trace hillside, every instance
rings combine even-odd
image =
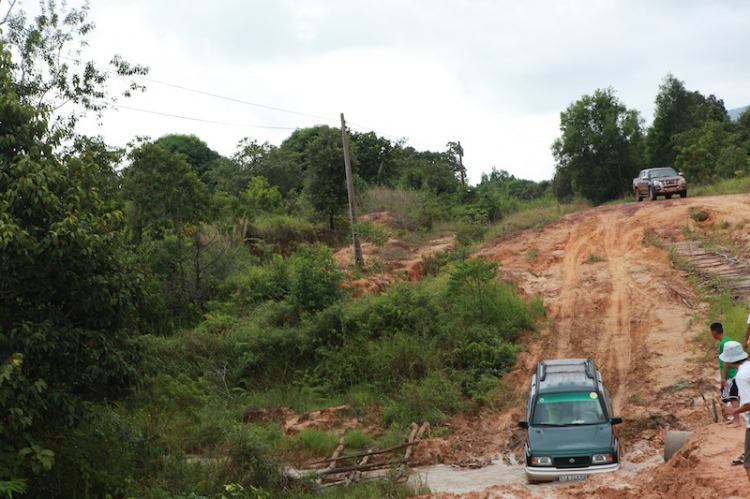
[[[548,327],[525,340],[528,351],[520,356],[513,372],[506,378],[510,390],[524,393],[536,362],[543,358],[594,356],[612,393],[616,411],[626,420],[620,429],[624,463],[619,472],[591,477],[585,482],[571,485],[558,483],[530,486],[525,483],[521,462],[524,434],[514,424],[524,416],[521,402],[510,410],[453,419],[451,435],[422,442],[415,456],[423,466],[439,463],[464,465],[463,471],[441,471],[439,467],[422,467],[423,477],[433,489],[432,498],[565,497],[656,498],[661,497],[744,497],[747,485],[744,469],[729,463],[743,451],[743,430],[714,422],[710,407],[718,402],[718,376],[713,343],[705,340],[709,325],[708,306],[687,279],[688,273],[672,266],[667,252],[671,244],[684,240],[687,234],[712,234],[725,242],[747,247],[749,236],[743,226],[750,215],[750,198],[744,194],[605,206],[570,215],[539,230],[529,230],[512,239],[484,246],[476,255],[501,261],[500,278],[512,281],[529,296],[541,295],[548,310]],[[669,463],[663,463],[664,437],[667,430],[688,430],[696,433]],[[465,466],[483,467],[492,462],[493,473],[475,474]],[[709,219],[699,223],[690,215],[697,210],[705,211]],[[471,477],[467,486],[461,475]]]
[[[727,111],[729,116],[732,121],[736,121],[742,113],[744,113],[750,106],[746,106],[742,107],[730,110]]]

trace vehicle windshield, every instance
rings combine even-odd
[[[652,170],[650,174],[650,178],[660,178],[678,176],[674,169],[670,168],[664,168],[660,169]]]
[[[561,426],[566,425],[591,424],[597,424],[606,422],[597,392],[574,392],[570,393],[548,394],[538,396],[536,403],[532,424]]]

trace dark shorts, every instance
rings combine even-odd
[[[739,400],[738,393],[738,389],[734,378],[732,378],[727,380],[726,386],[722,389],[722,402],[726,403]]]
[[[744,460],[743,464],[744,468],[750,468],[750,426],[746,430],[745,438],[744,451]]]

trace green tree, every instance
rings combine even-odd
[[[238,197],[246,189],[251,178],[258,175],[264,176],[264,168],[267,164],[266,157],[277,148],[266,141],[261,145],[257,141],[243,138],[238,145],[239,151],[233,155],[231,159],[223,158],[215,162],[213,167],[207,174],[216,191],[220,191]]]
[[[158,139],[153,143],[163,147],[170,152],[181,153],[196,173],[199,179],[205,183],[213,190],[214,185],[208,173],[215,167],[221,158],[221,155],[209,148],[207,144],[194,135],[174,134],[167,134]]]
[[[245,206],[253,213],[258,212],[272,212],[280,207],[283,200],[278,190],[275,186],[271,186],[265,178],[260,176],[257,176],[252,178],[248,184],[248,188],[242,195]]]
[[[392,186],[396,179],[398,174],[394,146],[390,141],[382,137],[378,137],[374,132],[361,133],[353,131],[350,135],[352,144],[356,147],[357,151],[358,167],[358,175],[369,184],[388,185]]]
[[[691,128],[693,123],[691,116],[692,99],[690,93],[682,82],[669,73],[662,82],[655,100],[656,105],[653,123],[649,130],[645,141],[646,147],[646,156],[649,165],[653,167],[675,166],[676,153],[673,149],[672,137]]]
[[[632,180],[643,164],[643,138],[641,128],[642,119],[637,111],[628,109],[615,97],[613,88],[595,91],[593,95],[585,95],[561,114],[560,129],[563,135],[553,143],[552,149],[556,162],[556,171],[569,173],[574,192],[595,203],[600,203],[617,198],[630,190]]]
[[[659,88],[659,92],[655,100],[656,105],[653,124],[648,131],[645,141],[647,162],[652,167],[679,167],[676,163],[678,153],[676,149],[676,137],[694,128],[701,128],[706,121],[721,122],[728,122],[729,118],[723,102],[712,95],[705,97],[697,91],[691,92],[685,86],[684,82],[677,79],[672,74],[667,74]],[[683,135],[681,147],[685,145]]]
[[[0,228],[0,359],[3,365],[0,381],[0,452],[6,451],[5,442],[18,449],[31,442],[33,431],[42,413],[55,415],[49,418],[73,422],[85,413],[87,401],[117,396],[135,380],[138,350],[132,338],[137,324],[134,305],[140,294],[139,277],[124,250],[121,212],[108,210],[97,189],[89,188],[88,179],[98,176],[99,168],[90,155],[60,157],[55,152],[61,133],[49,133],[46,110],[27,104],[16,91],[18,87],[11,74],[9,56],[0,43]],[[9,471],[0,465],[0,473]]]
[[[132,65],[116,54],[110,61],[111,69],[100,69],[93,60],[86,62],[80,59],[88,43],[86,38],[96,26],[87,20],[89,9],[88,3],[79,9],[66,10],[65,2],[60,8],[55,0],[41,0],[40,5],[41,12],[31,21],[23,10],[13,15],[12,10],[16,2],[10,2],[7,10],[0,15],[7,23],[0,32],[0,38],[19,58],[8,66],[12,73],[16,92],[23,102],[43,108],[57,117],[49,128],[53,131],[63,131],[68,135],[73,135],[76,122],[91,111],[100,119],[102,112],[117,101],[117,96],[109,96],[107,90],[108,81],[116,74],[120,82],[125,81],[126,85],[120,96],[129,97],[133,92],[146,90],[144,86],[137,83],[132,77],[147,75],[148,68],[138,65]],[[67,113],[62,108],[70,109]]]
[[[332,305],[342,294],[340,283],[343,277],[342,273],[338,269],[331,249],[323,245],[315,246],[300,246],[293,258],[292,265],[292,276],[290,284],[290,300],[301,310],[307,312],[315,312],[320,311]]]
[[[721,178],[730,178],[743,175],[747,172],[747,152],[741,147],[742,137],[740,133],[731,133],[728,122],[708,120],[704,122],[702,126],[692,128],[673,137],[674,149],[676,153],[676,168],[681,171],[692,181],[699,183],[706,183]]]
[[[413,147],[404,147],[398,155],[399,169],[402,173],[399,182],[401,187],[428,191],[438,195],[455,192],[460,186],[460,182],[456,176],[458,162],[454,156],[447,152],[416,151]]]
[[[497,270],[501,263],[497,261],[490,261],[483,258],[477,258],[459,262],[450,274],[446,291],[450,295],[465,293],[473,299],[479,312],[479,316],[480,320],[484,320],[484,290],[490,282],[494,282],[497,276]]]
[[[131,202],[131,230],[135,241],[140,242],[145,231],[153,237],[160,238],[171,229],[179,238],[184,224],[194,224],[204,220],[208,211],[209,201],[208,190],[186,158],[184,154],[172,151],[157,143],[145,142],[131,150],[129,157],[131,164],[125,169],[123,185],[125,197]]]
[[[331,230],[334,230],[334,218],[348,205],[348,197],[343,145],[341,131],[324,125],[318,130],[318,134],[309,144],[306,150],[306,158],[308,165],[305,192],[315,210],[321,214],[327,216]],[[356,165],[356,150],[352,149],[352,166]]]

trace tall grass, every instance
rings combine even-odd
[[[711,184],[698,186],[688,186],[688,191],[690,196],[703,196],[729,194],[738,194],[750,192],[750,177],[741,177],[721,180]]]
[[[710,321],[722,323],[725,335],[735,341],[743,342],[747,324],[748,312],[750,312],[750,304],[743,300],[739,300],[734,297],[731,292],[727,291],[710,298]],[[706,324],[705,330],[708,337],[708,324]]]
[[[264,213],[251,222],[248,236],[252,239],[257,239],[262,240],[268,243],[283,244],[294,242],[312,242],[316,241],[319,234],[326,229],[324,224],[315,224],[306,219],[301,217],[283,214],[272,214]]]
[[[570,203],[562,204],[551,198],[543,198],[537,200],[521,203],[518,211],[504,218],[490,227],[485,238],[487,240],[499,240],[508,238],[528,229],[539,228],[564,216],[571,213],[584,210],[593,207],[590,202],[581,198],[577,198]]]

